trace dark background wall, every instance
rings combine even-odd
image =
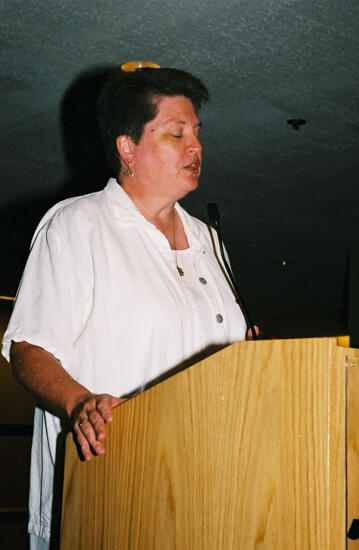
[[[342,333],[347,331],[348,273],[348,250],[356,235],[359,218],[357,182],[359,171],[358,65],[359,51],[359,6],[357,0],[250,0],[106,1],[11,0],[0,7],[1,53],[0,78],[2,131],[0,137],[0,243],[1,249],[0,294],[15,293],[32,232],[47,207],[60,198],[102,188],[107,179],[93,115],[93,102],[101,78],[111,65],[139,58],[191,71],[203,79],[211,91],[212,101],[201,113],[203,123],[204,167],[199,190],[184,200],[185,207],[206,221],[206,203],[217,200],[224,220],[224,235],[241,289],[257,323],[268,333],[289,336]],[[292,119],[306,120],[298,131],[286,122]]]

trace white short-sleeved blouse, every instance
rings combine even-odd
[[[71,376],[93,392],[125,395],[146,384],[169,369],[195,360],[196,355],[210,346],[222,346],[245,338],[245,321],[215,254],[213,242],[218,244],[216,233],[176,204],[176,209],[183,223],[190,249],[174,254],[163,234],[143,217],[115,179],[110,179],[103,191],[63,201],[52,208],[41,221],[34,237],[29,257],[19,289],[12,316],[3,340],[3,354],[8,360],[11,341],[25,341],[43,347],[57,357]],[[30,506],[30,532],[48,538],[50,533],[53,481],[57,437],[61,429],[59,419],[37,407],[35,414],[31,475]],[[180,278],[175,261],[184,269],[184,276]]]

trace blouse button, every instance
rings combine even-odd
[[[207,283],[206,279],[202,277],[200,277],[199,280],[200,283],[204,285],[208,284]]]
[[[216,317],[216,318],[217,323],[222,323],[223,321],[223,316],[221,314],[217,314]]]

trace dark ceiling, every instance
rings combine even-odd
[[[267,332],[285,336],[333,334],[347,332],[348,252],[356,238],[359,221],[358,173],[359,115],[358,110],[359,0],[163,0],[159,1],[89,0],[9,0],[0,7],[1,49],[1,203],[0,232],[2,259],[0,295],[15,292],[33,230],[45,209],[58,199],[104,187],[106,173],[93,119],[93,101],[102,78],[109,66],[136,59],[150,60],[166,66],[184,69],[198,75],[210,89],[212,102],[201,111],[203,123],[204,168],[198,192],[182,201],[189,211],[206,221],[206,203],[216,201],[222,213],[224,236],[241,289],[254,318]],[[293,118],[307,121],[298,131],[286,122]]]

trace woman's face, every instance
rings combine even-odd
[[[156,194],[171,201],[176,201],[197,187],[201,168],[202,156],[202,147],[198,137],[201,124],[197,116],[192,103],[189,99],[183,96],[165,97],[159,100],[158,112],[155,118],[145,125],[143,133],[138,144],[133,144],[134,150],[133,162],[136,182],[147,188],[152,194]]]

